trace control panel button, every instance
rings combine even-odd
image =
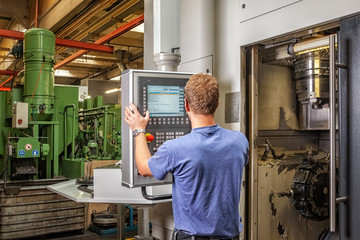
[[[148,133],[146,133],[146,137],[147,143],[149,143],[153,141],[154,140],[154,136],[152,134]]]

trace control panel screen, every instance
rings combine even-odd
[[[147,108],[149,112],[151,117],[173,117],[184,116],[184,87],[180,86],[174,86],[152,85],[147,85]]]

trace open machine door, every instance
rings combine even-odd
[[[339,39],[339,52],[338,61],[346,68],[339,68],[338,72],[339,78],[339,100],[340,98],[339,119],[340,126],[339,133],[340,142],[339,183],[339,194],[342,198],[346,198],[347,201],[339,203],[339,231],[341,240],[358,239],[360,235],[359,221],[360,211],[358,204],[360,200],[360,193],[359,188],[360,176],[359,172],[360,166],[360,150],[359,146],[360,138],[360,130],[359,126],[360,118],[359,104],[360,100],[360,67],[360,17],[359,16],[341,21]]]
[[[360,231],[358,222],[360,210],[356,205],[360,200],[360,191],[357,183],[360,182],[360,150],[359,143],[360,129],[359,125],[360,119],[359,103],[360,99],[360,15],[340,20],[328,25],[319,26],[318,34],[309,35],[308,31],[300,32],[267,42],[256,43],[252,46],[243,48],[243,57],[246,61],[243,74],[248,91],[248,112],[249,140],[251,148],[249,166],[249,192],[248,233],[249,239],[276,239],[280,237],[286,239],[331,239],[350,240],[359,239]]]

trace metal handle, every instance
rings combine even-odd
[[[330,204],[329,206],[330,216],[330,232],[336,232],[336,175],[335,177],[336,171],[336,167],[335,163],[336,159],[336,149],[335,151],[336,145],[336,92],[335,83],[336,79],[335,56],[335,35],[329,35],[329,41],[330,59],[329,63],[330,67],[329,90],[330,104],[330,184],[329,182],[330,190],[329,200]]]

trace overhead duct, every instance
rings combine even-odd
[[[178,49],[180,45],[180,0],[154,0],[153,13],[153,20],[154,46],[154,50],[153,61],[156,66],[157,70],[164,71],[177,71],[177,68],[180,63],[182,55],[175,53],[173,49]]]

